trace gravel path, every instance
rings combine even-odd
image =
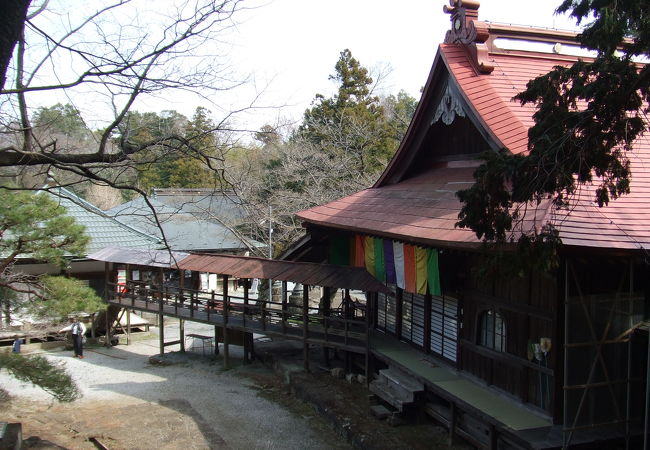
[[[84,360],[74,358],[71,351],[50,352],[46,356],[54,362],[65,364],[83,393],[83,397],[71,405],[53,403],[50,396],[39,389],[19,382],[0,370],[0,384],[14,399],[8,413],[2,413],[0,420],[15,420],[23,422],[25,437],[38,433],[42,438],[70,448],[94,448],[87,440],[91,437],[98,437],[111,448],[198,448],[267,449],[341,449],[350,448],[322,423],[321,419],[306,408],[294,405],[288,400],[282,405],[266,399],[265,392],[276,390],[276,397],[283,394],[274,377],[263,365],[238,366],[225,372],[220,361],[190,353],[185,356],[174,354],[172,365],[151,365],[148,358],[158,353],[157,336],[152,334],[148,339],[110,348],[86,348]],[[186,333],[210,334],[212,327],[202,330],[200,324],[187,324]],[[170,326],[165,328],[166,340],[173,340],[178,326]],[[74,440],[62,442],[67,432]],[[49,427],[56,431],[48,434]]]

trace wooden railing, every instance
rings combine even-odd
[[[306,304],[296,305],[289,303],[283,294],[283,301],[254,298],[244,295],[197,290],[168,286],[154,286],[138,281],[130,281],[125,284],[108,283],[108,301],[126,307],[212,323],[229,328],[234,328],[261,333],[279,334],[316,343],[330,344],[339,347],[353,347],[359,349],[366,346],[368,329],[365,305],[357,303],[337,310],[327,311]]]

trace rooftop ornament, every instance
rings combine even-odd
[[[444,42],[447,44],[458,44],[466,46],[472,55],[478,69],[482,73],[489,74],[494,70],[494,66],[488,62],[488,47],[486,43],[489,37],[489,30],[487,24],[478,20],[478,10],[480,6],[479,0],[450,0],[450,6],[444,5],[443,10],[444,12],[451,15],[451,28],[447,31]]]

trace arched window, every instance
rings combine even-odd
[[[499,313],[493,310],[482,311],[480,316],[479,327],[479,344],[497,351],[506,352],[506,325]]]

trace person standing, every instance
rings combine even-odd
[[[70,329],[71,333],[73,346],[75,357],[82,359],[84,358],[83,353],[83,336],[85,335],[86,329],[85,325],[81,322],[74,316],[72,319],[72,324]]]

